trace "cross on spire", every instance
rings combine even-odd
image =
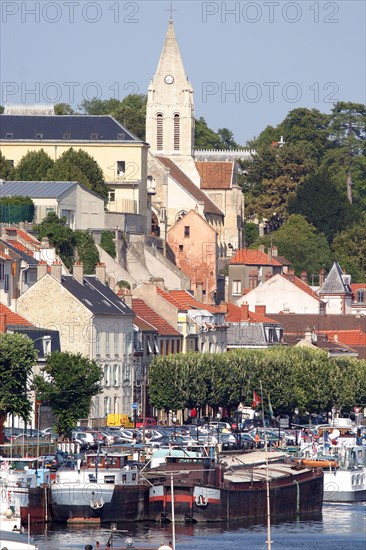
[[[173,8],[173,2],[174,1],[170,0],[170,4],[169,8],[170,9],[164,10],[170,12],[170,19],[172,22],[173,18],[173,13],[174,11],[178,11],[178,10]]]

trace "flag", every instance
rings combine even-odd
[[[274,417],[273,410],[271,403],[270,398],[268,398],[268,404],[269,412],[271,419]]]
[[[253,395],[252,408],[256,408],[261,402],[261,400],[260,398],[254,390],[253,391]]]

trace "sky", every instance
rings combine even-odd
[[[225,127],[232,131],[237,142],[242,145],[259,134],[266,126],[279,124],[292,109],[300,107],[315,108],[327,114],[338,100],[366,103],[366,4],[363,0],[311,1],[217,1],[177,0],[172,2],[175,30],[186,72],[193,86],[196,118],[204,117],[209,127],[215,130]],[[168,27],[170,2],[149,0],[124,1],[120,0],[40,0],[36,1],[0,0],[0,104],[69,103],[75,108],[85,99],[114,97],[121,100],[130,93],[147,93],[148,84],[155,72]]]

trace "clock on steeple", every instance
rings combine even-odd
[[[164,79],[165,83],[170,84],[172,84],[174,81],[174,77],[171,75],[166,75]]]

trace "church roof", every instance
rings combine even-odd
[[[232,187],[235,163],[233,162],[206,162],[196,161],[195,164],[201,178],[201,189],[231,189]]]
[[[322,286],[318,292],[319,295],[340,294],[351,294],[352,292],[350,285],[350,276],[344,274],[338,262],[334,262],[332,267]]]
[[[157,158],[164,166],[170,170],[170,176],[180,185],[198,202],[203,202],[204,208],[205,213],[214,214],[218,215],[223,216],[224,214],[204,192],[196,186],[188,176],[169,158],[161,156],[157,156]]]
[[[137,138],[116,120],[111,116],[68,115],[52,116],[10,115],[1,114],[0,117],[0,140],[13,141],[48,141],[57,141],[72,142],[79,141],[108,142],[112,141],[125,142],[138,142],[142,141]]]

